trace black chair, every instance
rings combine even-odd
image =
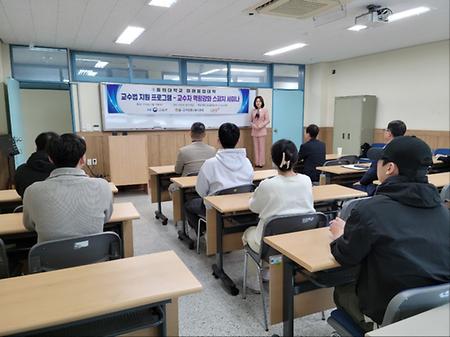
[[[449,301],[450,283],[445,284],[409,289],[401,292],[392,298],[388,305],[384,315],[383,321],[381,325],[383,327],[432,309],[448,303]],[[333,336],[364,336],[364,332],[359,327],[346,312],[341,309],[336,309],[331,314],[327,321],[336,331]]]
[[[60,269],[95,263],[117,259],[121,258],[121,239],[115,232],[104,232],[96,234],[59,240],[48,241],[34,245],[30,250],[28,258],[29,268],[29,273],[35,273]]]
[[[351,164],[355,164],[358,163],[359,157],[356,155],[346,155],[341,157],[338,159],[342,161],[344,160],[348,161],[350,165]]]
[[[213,195],[222,195],[233,194],[253,192],[256,187],[252,183],[247,185],[242,185],[218,191]],[[249,214],[245,214],[235,215],[230,218],[236,223],[238,224],[255,224],[255,217],[253,213]],[[199,244],[201,232],[201,225],[202,221],[206,226],[206,216],[200,215],[199,214],[199,218],[197,226],[197,233],[196,250],[199,255]]]
[[[296,214],[281,216],[275,216],[268,219],[264,227],[263,234],[261,240],[259,252],[254,251],[247,243],[244,247],[244,265],[243,288],[243,293],[242,297],[246,299],[247,277],[247,271],[248,257],[250,257],[254,262],[258,270],[258,278],[260,287],[260,291],[263,308],[264,318],[264,326],[266,331],[268,331],[267,314],[265,306],[265,299],[262,281],[263,261],[268,261],[269,257],[275,255],[280,255],[277,251],[264,242],[264,237],[275,235],[308,230],[326,226],[328,222],[326,215],[322,213],[310,213],[308,214]]]
[[[8,258],[6,252],[6,248],[4,243],[2,239],[0,239],[0,279],[4,278],[8,278],[10,276],[9,273],[9,267]]]
[[[347,160],[343,159],[334,159],[336,160],[331,160],[327,161],[322,165],[325,166],[329,166],[344,165],[348,165],[351,163]]]

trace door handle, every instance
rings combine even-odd
[[[273,129],[273,132],[276,133],[279,131],[277,129]]]
[[[350,133],[347,134],[347,139],[350,140]]]
[[[342,133],[342,139],[345,139],[345,133]]]

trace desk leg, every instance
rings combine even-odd
[[[124,256],[125,258],[134,256],[134,251],[133,230],[133,225],[132,220],[126,220],[128,221],[123,221],[122,225],[123,227],[122,231],[123,235],[123,246]]]
[[[178,232],[178,236],[179,240],[184,241],[188,246],[190,250],[194,249],[196,243],[192,240],[190,238],[187,234],[186,222],[185,209],[185,200],[186,202],[185,193],[185,189],[181,188],[180,188],[180,198],[181,208],[180,206],[181,214],[182,227]]]
[[[293,336],[294,328],[294,285],[295,281],[294,264],[289,258],[283,256],[283,336]]]
[[[232,279],[226,274],[223,268],[223,226],[224,226],[222,213],[216,211],[216,222],[217,226],[216,239],[217,244],[216,251],[216,264],[212,265],[213,273],[214,277],[221,279],[225,287],[226,291],[230,293],[233,297],[239,294],[239,291]]]
[[[162,187],[160,174],[155,176],[156,180],[157,194],[158,210],[156,212],[155,210],[155,215],[156,219],[160,219],[161,220],[163,225],[167,225],[168,220],[166,216],[162,213],[162,206],[161,202],[162,198]]]

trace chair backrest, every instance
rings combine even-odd
[[[234,187],[221,190],[215,193],[215,195],[222,195],[233,194],[242,193],[253,192],[255,189],[255,185],[251,184],[247,184],[249,185],[242,185]]]
[[[384,316],[382,326],[388,325],[398,321],[421,313],[434,308],[445,304],[449,302],[450,283],[416,288],[403,291],[393,297],[389,303]]]
[[[387,144],[383,143],[374,143],[370,146],[373,148],[382,148]]]
[[[269,236],[282,234],[301,231],[324,227],[329,223],[325,214],[318,212],[317,213],[295,214],[279,216],[275,216],[268,219],[264,227],[261,242],[260,257],[264,259],[270,256],[280,254],[264,242],[264,237]]]
[[[121,239],[115,232],[104,232],[96,234],[59,240],[49,241],[34,245],[30,250],[28,260],[30,273],[34,273],[72,267],[94,263],[112,260],[121,258]]]
[[[341,160],[346,160],[350,163],[348,164],[354,164],[358,162],[359,158],[357,155],[345,155],[347,156],[343,156],[338,159]]]
[[[9,269],[8,258],[6,252],[6,248],[2,239],[0,239],[0,279],[9,277]]]
[[[446,155],[449,156],[450,154],[450,148],[439,148],[434,150],[434,155],[438,155],[438,154],[442,155]]]
[[[13,213],[22,213],[23,211],[23,205],[18,205],[20,206],[15,207],[13,211]]]
[[[354,199],[348,200],[344,202],[341,209],[338,216],[346,222],[350,215],[352,210],[358,205],[363,202],[371,198],[372,197],[363,197],[365,198]]]
[[[192,172],[186,175],[187,176],[197,176],[198,174],[198,172]]]
[[[334,159],[336,160],[331,160],[327,161],[322,165],[325,166],[329,166],[344,165],[348,165],[351,163],[347,160],[339,159]]]
[[[441,200],[444,202],[450,201],[450,184],[446,184],[441,191],[440,196],[441,196]]]

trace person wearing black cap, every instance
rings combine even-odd
[[[368,155],[373,160],[377,160],[377,174],[381,184],[373,197],[361,203],[354,208],[346,223],[340,217],[330,222],[330,230],[335,239],[331,244],[331,251],[336,260],[343,266],[360,266],[360,272],[355,283],[335,288],[335,304],[346,311],[361,328],[368,332],[374,327],[372,322],[381,323],[389,301],[397,294],[404,290],[419,287],[446,283],[450,281],[450,224],[449,212],[442,204],[436,187],[428,183],[427,170],[432,163],[432,153],[427,144],[418,138],[403,136],[394,139],[383,149],[370,149]]]
[[[372,162],[372,163],[368,171],[366,171],[362,178],[359,180],[360,185],[354,185],[355,188],[367,192],[369,196],[372,196],[375,192],[377,186],[373,183],[377,178],[377,167],[376,162]],[[387,144],[397,137],[402,136],[406,133],[407,128],[405,123],[400,120],[396,120],[389,122],[387,127],[384,131],[384,139]]]

